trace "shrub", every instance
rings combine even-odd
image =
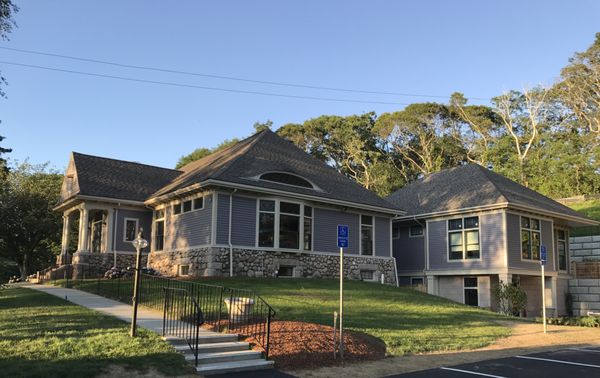
[[[494,286],[493,290],[493,294],[499,305],[500,313],[511,316],[519,316],[523,310],[525,310],[527,302],[527,294],[521,287],[513,283],[505,283],[501,280],[499,284]]]
[[[546,320],[547,324],[556,325],[574,326],[585,327],[600,327],[600,318],[591,316],[572,317],[564,316],[562,317],[548,317]],[[539,323],[543,323],[543,319],[540,317],[536,317],[535,321]]]

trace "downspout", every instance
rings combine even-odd
[[[237,189],[233,189],[235,190],[230,194],[229,199],[230,204],[229,202],[228,234],[229,257],[229,276],[233,278],[233,257],[232,234],[232,208],[233,196],[237,191]]]
[[[118,209],[116,208],[115,207],[113,214],[112,226],[113,228],[111,235],[112,233],[112,241],[113,253],[114,265],[113,263],[114,268],[117,268],[117,259],[116,244],[117,226],[116,222]]]

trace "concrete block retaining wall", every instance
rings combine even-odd
[[[573,305],[572,306],[574,316],[583,316],[587,315],[588,311],[600,312],[600,279],[571,279],[569,282],[569,292],[571,293]]]
[[[600,261],[600,235],[593,235],[595,236],[571,237],[569,243],[571,261],[575,262],[594,261]]]

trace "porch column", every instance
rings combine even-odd
[[[60,265],[67,264],[67,258],[69,242],[70,221],[70,217],[66,212],[63,216],[63,226],[61,246],[61,254]]]
[[[501,281],[505,284],[511,284],[512,282],[512,274],[508,273],[500,273],[498,274],[499,278],[499,281]]]
[[[434,295],[438,295],[438,278],[435,276],[427,276],[427,290],[428,294]]]
[[[89,250],[88,246],[89,242],[88,239],[89,235],[88,228],[88,224],[89,210],[83,204],[80,211],[79,237],[78,248],[78,252],[87,251]]]
[[[111,253],[113,250],[114,223],[114,208],[113,210],[112,208],[107,210],[106,227],[106,239],[104,245],[104,251],[107,253]]]
[[[558,306],[557,285],[557,277],[551,277],[551,282],[550,286],[551,292],[551,296],[552,304],[554,308],[554,317],[558,317]]]

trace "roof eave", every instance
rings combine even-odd
[[[508,204],[507,202],[494,204],[470,207],[441,211],[426,213],[415,214],[400,216],[395,218],[395,220],[408,220],[426,218],[432,218],[437,217],[448,216],[467,212],[480,211],[493,210],[497,209],[506,208]]]
[[[217,186],[235,189],[245,189],[263,193],[283,195],[292,195],[298,198],[303,199],[329,203],[341,206],[357,208],[377,212],[395,215],[404,215],[406,212],[402,210],[371,205],[341,200],[326,198],[322,197],[296,193],[286,191],[230,182],[212,179],[208,179],[199,183],[194,184],[170,193],[165,194],[160,196],[148,199],[145,203],[147,205],[152,205],[157,203],[166,201],[172,198],[182,195],[191,191],[210,186]]]
[[[574,227],[595,226],[600,225],[600,222],[590,219],[584,216],[579,217],[579,216],[570,215],[562,213],[545,210],[532,206],[527,206],[516,204],[511,203],[508,207],[518,210],[531,211],[552,217],[557,218],[564,219],[568,221],[573,222]]]
[[[90,201],[105,202],[114,203],[118,205],[122,205],[139,206],[144,207],[146,206],[143,201],[139,201],[107,197],[97,196],[83,195],[75,194],[67,199],[57,206],[52,209],[55,211],[61,211],[70,207],[71,207],[74,202],[79,201]]]

